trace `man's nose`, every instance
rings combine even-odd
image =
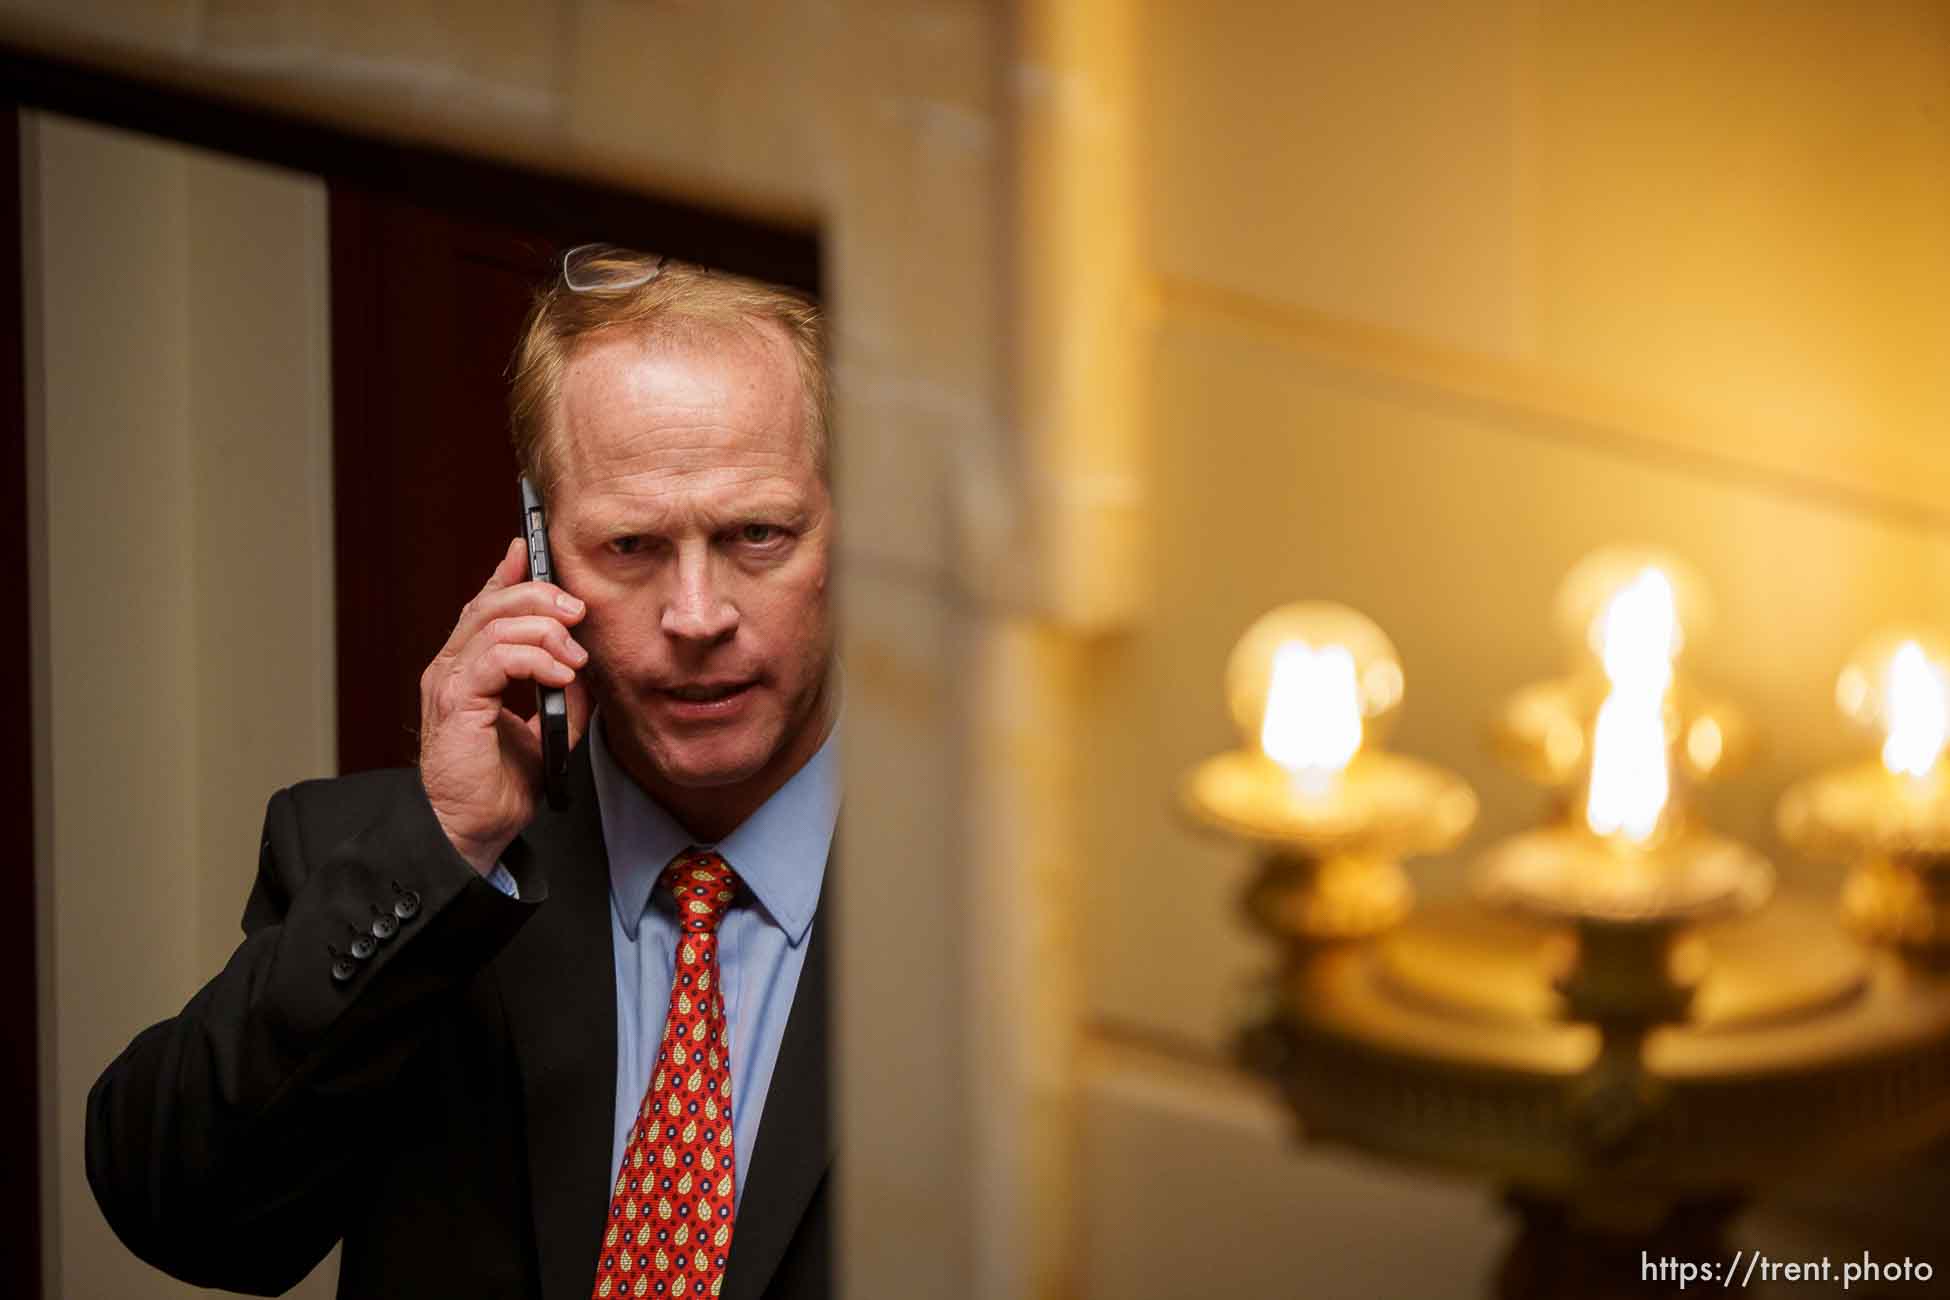
[[[680,548],[676,568],[676,581],[663,610],[662,629],[667,635],[688,640],[717,641],[729,635],[738,626],[738,612],[713,572],[713,558],[709,553]]]

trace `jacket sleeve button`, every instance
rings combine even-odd
[[[331,968],[331,974],[334,982],[342,984],[351,980],[356,972],[356,965],[350,957],[341,956],[334,961]]]

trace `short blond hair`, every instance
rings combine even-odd
[[[554,278],[537,290],[510,367],[510,429],[517,460],[546,500],[551,500],[562,470],[554,449],[554,424],[565,368],[580,339],[612,329],[637,331],[648,341],[683,341],[711,331],[748,330],[768,322],[781,328],[793,351],[805,401],[805,416],[815,467],[823,481],[828,477],[829,385],[825,361],[823,320],[815,302],[800,293],[737,275],[622,248],[577,249],[566,255]]]

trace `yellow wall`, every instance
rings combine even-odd
[[[1222,1050],[1266,951],[1248,934],[1236,902],[1251,865],[1239,847],[1186,830],[1171,802],[1184,768],[1232,742],[1218,683],[1232,641],[1265,608],[1305,596],[1346,601],[1379,620],[1403,653],[1409,688],[1395,745],[1461,770],[1484,798],[1483,819],[1464,852],[1414,868],[1426,891],[1453,890],[1470,851],[1538,816],[1541,798],[1487,757],[1483,727],[1500,698],[1560,663],[1548,607],[1557,580],[1588,549],[1620,540],[1668,545],[1701,568],[1720,610],[1692,664],[1752,712],[1765,747],[1751,771],[1704,801],[1709,818],[1775,853],[1796,883],[1832,889],[1833,870],[1791,861],[1772,832],[1772,804],[1788,781],[1857,750],[1831,705],[1834,674],[1854,641],[1887,618],[1950,616],[1950,242],[1950,19],[1940,5],[1425,3],[1185,6],[1153,0],[1135,6],[1131,298],[1142,307],[1136,355],[1148,607],[1127,629],[1080,652],[1075,835],[1087,848],[1085,1183],[1090,1229],[1137,1255],[1097,1254],[1088,1294],[1161,1297],[1263,1285],[1283,1258],[1330,1295],[1357,1294],[1387,1276],[1398,1294],[1476,1294],[1487,1262],[1469,1224],[1485,1193],[1421,1183],[1372,1205],[1377,1168],[1319,1151],[1196,1164],[1189,1153],[1286,1140],[1254,1094],[1182,1071]],[[1172,1235],[1168,1198],[1286,1207],[1232,1236]],[[1358,1226],[1413,1206],[1429,1233],[1414,1254]],[[1148,1141],[1181,1179],[1139,1179],[1132,1154]]]

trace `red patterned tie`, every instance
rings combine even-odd
[[[693,849],[681,854],[665,870],[658,882],[676,898],[680,930],[670,1004],[655,1073],[625,1148],[593,1289],[595,1300],[650,1297],[654,1300],[703,1300],[720,1295],[734,1221],[735,1187],[729,1041],[719,977],[717,926],[738,892],[737,876],[717,853]]]

